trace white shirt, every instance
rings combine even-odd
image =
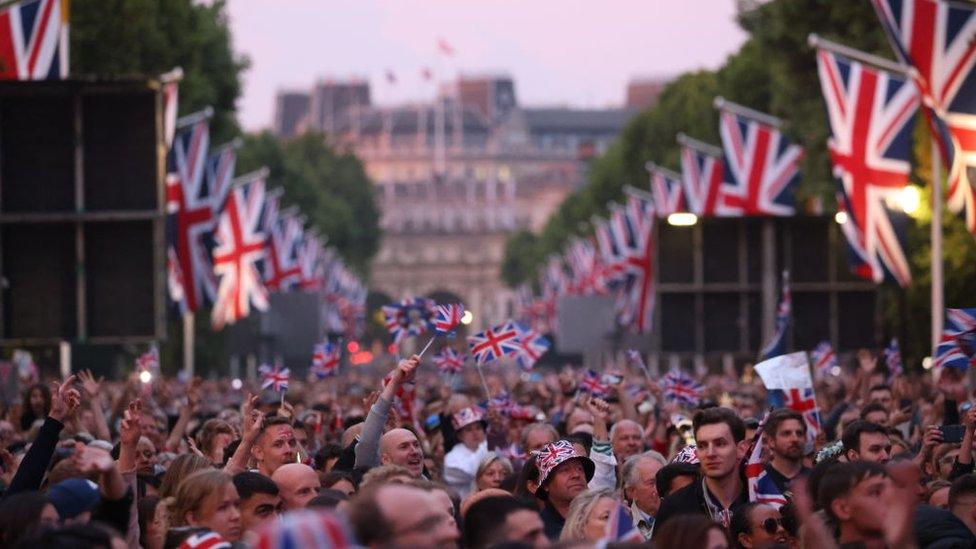
[[[462,443],[458,443],[445,455],[444,466],[444,476],[445,482],[457,490],[462,499],[473,490],[476,472],[481,460],[488,454],[487,441],[483,441],[476,450],[472,451]]]

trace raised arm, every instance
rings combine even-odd
[[[96,433],[91,433],[99,439],[107,441],[111,441],[111,433],[103,411],[100,390],[101,384],[104,380],[104,376],[96,380],[90,370],[83,370],[78,373],[79,380],[81,381],[83,390],[88,397],[90,406],[94,417]]]
[[[261,431],[264,419],[263,413],[256,407],[258,396],[249,394],[242,407],[242,436],[240,444],[223,469],[231,475],[246,471],[251,449]]]
[[[392,374],[389,382],[382,390],[378,399],[371,407],[367,415],[360,438],[355,450],[356,454],[355,468],[376,466],[378,458],[379,442],[395,395],[402,383],[412,377],[413,373],[419,365],[420,359],[417,355],[413,355],[409,359],[401,360]]]

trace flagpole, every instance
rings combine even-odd
[[[476,362],[476,368],[480,377],[486,395],[490,403],[491,397],[491,393],[489,389],[484,375],[480,364]]]
[[[431,337],[423,348],[418,354],[418,358],[422,357],[425,353],[430,347],[436,338],[436,335],[432,335]]]
[[[938,143],[937,139],[932,139],[931,163],[932,167],[932,190],[931,194],[932,202],[931,237],[931,277],[932,281],[931,292],[931,356],[935,356],[935,351],[940,341],[943,328],[944,314],[944,295],[942,242],[943,238],[942,223],[942,214],[943,206],[942,196],[941,161]]]

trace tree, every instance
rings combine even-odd
[[[188,0],[75,0],[71,5],[71,72],[75,75],[158,75],[179,66],[184,69],[184,78],[180,85],[179,113],[186,114],[212,105],[215,112],[211,127],[214,144],[232,139],[239,132],[234,105],[241,94],[241,75],[248,65],[248,59],[234,53],[224,0],[205,3]]]

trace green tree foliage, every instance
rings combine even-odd
[[[179,112],[183,115],[211,105],[216,112],[211,127],[214,143],[220,143],[231,139],[239,132],[235,114],[235,104],[241,93],[241,75],[248,65],[247,59],[234,53],[224,0],[217,0],[207,3],[188,0],[75,0],[71,5],[71,73],[76,75],[155,75],[166,72],[178,66],[184,69],[184,78],[180,85]]]
[[[368,270],[368,262],[378,249],[380,234],[378,222],[379,212],[374,197],[372,184],[366,175],[360,161],[351,154],[338,154],[325,144],[324,136],[317,134],[306,134],[291,141],[282,141],[268,132],[246,136],[238,155],[238,173],[244,173],[267,165],[270,171],[267,183],[269,190],[280,186],[284,191],[282,206],[296,205],[307,218],[309,223],[327,237],[327,244],[334,246],[349,265],[364,275]]]

